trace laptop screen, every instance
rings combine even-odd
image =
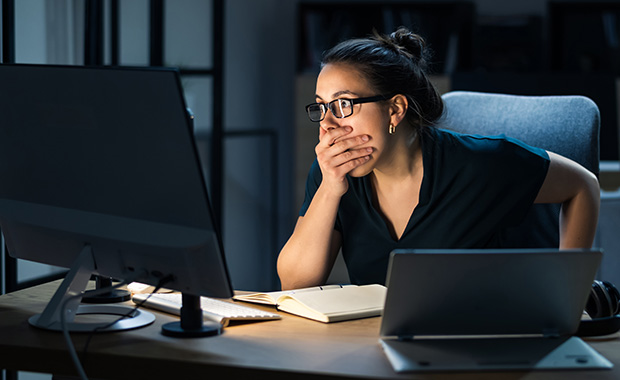
[[[388,289],[381,328],[381,336],[413,337],[418,336],[521,335],[560,336],[573,334],[577,330],[588,295],[602,256],[600,251],[580,250],[562,251],[545,249],[529,250],[395,250],[391,255],[387,278]]]

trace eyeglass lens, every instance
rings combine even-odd
[[[323,119],[328,108],[336,118],[344,118],[350,116],[353,112],[353,102],[347,99],[337,99],[325,105],[317,103],[317,104],[308,105],[307,110],[309,117],[312,121],[320,121]]]
[[[352,106],[352,102],[347,99],[337,99],[328,104],[330,110],[334,115],[335,117],[339,118],[343,118],[351,115],[353,111]]]
[[[311,121],[321,121],[323,118],[325,113],[324,110],[326,110],[325,106],[322,104],[320,104],[316,103],[318,104],[313,104],[308,106],[307,108],[307,112]]]

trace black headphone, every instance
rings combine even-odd
[[[586,304],[585,310],[593,320],[583,320],[580,324],[576,335],[582,337],[608,335],[616,332],[620,330],[620,293],[616,287],[611,283],[607,281],[597,281],[593,283],[589,297]]]

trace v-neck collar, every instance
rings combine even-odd
[[[430,191],[429,187],[431,182],[432,174],[430,171],[431,165],[431,155],[432,144],[428,144],[424,132],[419,135],[422,155],[423,174],[420,189],[418,202],[412,211],[402,235],[397,239],[392,236],[387,222],[380,211],[375,205],[374,198],[375,194],[370,173],[362,178],[364,190],[366,194],[366,199],[372,211],[372,218],[379,221],[383,227],[384,233],[395,243],[399,243],[412,228],[414,228],[419,219],[419,216],[430,200]]]

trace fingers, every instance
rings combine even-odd
[[[334,166],[340,166],[347,165],[346,167],[351,168],[347,172],[351,169],[360,165],[367,161],[369,159],[372,152],[372,148],[361,148],[359,149],[350,149],[336,155],[332,157],[331,164]]]
[[[346,151],[339,155],[334,158],[333,162],[334,166],[338,168],[340,172],[343,175],[347,174],[357,167],[363,165],[370,159],[370,155],[372,152],[372,148],[363,148],[365,149],[351,150]]]
[[[326,146],[332,146],[340,139],[352,132],[352,129],[349,125],[344,127],[333,128],[326,130],[320,127],[320,134],[319,136],[320,142]]]
[[[349,137],[348,134],[352,132],[350,127],[342,127],[328,130],[321,133],[320,141],[315,149],[319,163],[323,171],[327,172],[336,177],[342,177],[357,167],[362,165],[370,159],[373,149],[369,147],[361,147],[371,139],[368,135],[362,135]]]
[[[346,136],[352,132],[352,128],[347,126],[347,127],[334,128],[327,131],[321,129],[320,138],[320,142],[321,148],[327,148],[337,146],[337,149],[333,149],[336,151],[343,151],[363,144],[369,141],[369,135],[362,135],[350,137]]]
[[[370,159],[371,148],[366,148],[362,149],[350,150],[333,157],[326,157],[324,161],[318,156],[319,164],[323,177],[323,184],[331,189],[333,193],[344,194],[348,188],[346,177],[350,172],[368,162]]]

